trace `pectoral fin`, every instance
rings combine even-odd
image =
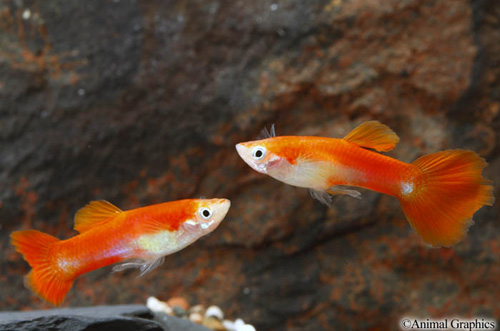
[[[330,207],[332,203],[332,195],[331,195],[325,191],[310,189],[309,191],[311,196],[315,199],[326,205]]]
[[[329,193],[334,195],[339,194],[346,195],[359,199],[361,199],[361,194],[359,191],[351,189],[347,186],[340,185],[336,185],[331,187],[326,191]]]
[[[330,207],[331,207],[333,199],[333,195],[339,195],[337,194],[347,195],[361,200],[361,192],[348,188],[348,186],[336,185],[326,190],[326,191],[310,189],[310,193],[313,198]]]
[[[132,268],[140,269],[141,272],[137,278],[142,276],[147,273],[161,265],[164,261],[163,255],[162,257],[150,259],[151,260],[134,259],[128,260],[122,263],[115,265],[112,270],[113,272],[117,272]]]

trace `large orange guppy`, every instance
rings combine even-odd
[[[78,211],[75,217],[75,229],[81,234],[66,240],[60,240],[50,235],[34,230],[15,231],[11,235],[12,243],[18,252],[22,253],[32,269],[25,279],[25,285],[49,303],[58,305],[62,302],[77,276],[105,266],[124,261],[122,264],[115,266],[113,270],[118,271],[128,268],[141,268],[141,275],[159,266],[163,261],[164,256],[174,253],[193,243],[202,236],[214,230],[224,218],[230,206],[230,201],[225,199],[187,199],[158,204],[132,210],[124,211],[106,201],[94,201]]]
[[[463,238],[472,222],[472,215],[484,205],[492,205],[494,201],[492,183],[482,177],[482,170],[488,164],[474,152],[466,150],[447,150],[420,157],[411,164],[405,163],[367,149],[386,152],[393,149],[400,138],[388,127],[377,121],[369,121],[361,124],[342,139],[300,136],[289,136],[275,137],[274,128],[264,139],[237,144],[236,149],[243,160],[255,170],[291,185],[309,188],[313,197],[328,205],[331,203],[331,194],[345,194],[359,198],[361,194],[352,187],[361,187],[397,197],[409,222],[423,240],[434,246],[452,246]]]

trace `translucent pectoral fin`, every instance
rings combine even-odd
[[[351,189],[350,188],[349,186],[337,185],[331,187],[326,191],[329,193],[335,195],[339,194],[346,195],[359,199],[361,199],[361,194],[359,191]]]
[[[111,271],[116,272],[122,271],[128,269],[135,268],[140,269],[141,273],[136,277],[138,278],[156,268],[162,264],[164,260],[164,257],[158,257],[160,258],[155,258],[148,260],[136,259],[128,260],[122,263],[115,265]]]
[[[112,271],[113,272],[119,272],[128,269],[137,268],[137,269],[141,268],[145,261],[143,260],[138,259],[134,259],[132,260],[128,260],[125,262],[120,263],[113,266]]]
[[[315,199],[328,206],[331,207],[332,201],[332,197],[328,192],[319,190],[310,189],[309,191],[311,196]]]
[[[141,272],[139,276],[137,277],[140,277],[145,274],[160,266],[164,261],[164,256],[158,258],[146,261],[143,264],[140,268]]]
[[[310,193],[313,198],[330,207],[331,207],[333,200],[333,195],[340,195],[338,194],[347,195],[361,200],[361,192],[351,189],[347,186],[335,185],[326,190],[326,191],[310,189]]]

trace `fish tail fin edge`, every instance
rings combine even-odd
[[[60,305],[66,296],[72,285],[74,279],[60,276],[59,268],[54,266],[51,257],[49,247],[60,240],[50,235],[34,230],[24,230],[11,233],[11,243],[15,247],[17,252],[23,254],[24,258],[33,269],[25,276],[25,286],[42,298],[56,306]]]
[[[488,164],[474,152],[466,150],[449,150],[423,156],[413,162],[413,165],[420,169],[421,173],[420,178],[411,193],[401,194],[399,198],[404,212],[409,222],[421,237],[425,241],[433,246],[451,246],[462,240],[470,227],[473,223],[472,218],[474,213],[484,205],[492,206],[494,202],[493,187],[490,181],[483,178],[482,171]]]

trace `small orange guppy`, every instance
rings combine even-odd
[[[372,149],[383,152],[392,150],[400,139],[389,127],[377,121],[369,121],[361,124],[342,139],[300,136],[289,136],[275,137],[274,127],[265,139],[241,143],[236,145],[237,152],[248,165],[257,171],[294,186],[309,188],[313,197],[328,205],[331,203],[331,194],[344,194],[359,198],[361,194],[351,187],[361,187],[397,197],[410,224],[426,242],[434,246],[452,246],[463,238],[472,222],[472,215],[484,205],[492,205],[494,201],[492,183],[482,177],[482,170],[488,164],[474,152],[466,150],[447,150],[423,156],[409,164],[369,150]]]
[[[11,234],[12,243],[33,269],[25,278],[25,285],[45,300],[58,306],[63,300],[70,289],[76,277],[96,269],[119,262],[126,261],[114,267],[113,271],[120,271],[127,268],[140,268],[142,275],[159,266],[163,261],[164,256],[179,251],[215,229],[227,214],[231,201],[224,199],[187,199],[158,204],[127,211],[123,211],[106,201],[92,201],[75,215],[75,229],[81,234],[66,240],[60,240],[50,235],[34,230],[16,231]]]

